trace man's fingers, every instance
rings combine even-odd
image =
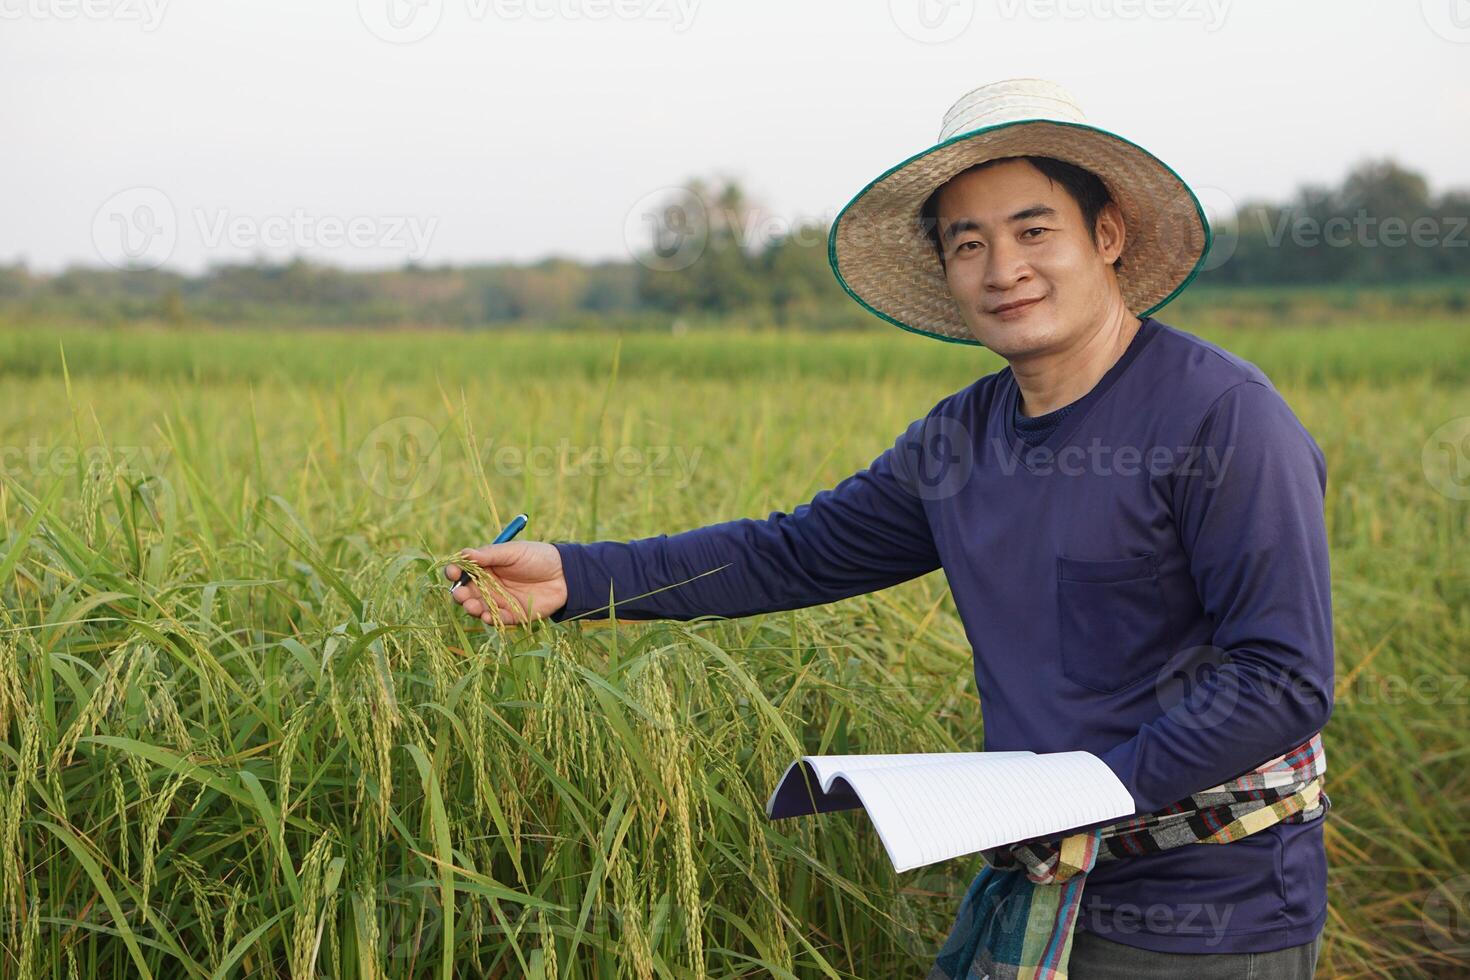
[[[499,610],[503,621],[509,619],[511,614],[506,603],[497,596],[483,596],[475,583],[466,579],[463,585],[457,585],[451,591],[451,595],[460,603],[467,614],[479,618],[488,623],[492,621],[490,610],[493,606]]]
[[[471,598],[464,603],[464,609],[467,614],[474,616],[488,624],[493,624],[494,618],[493,609],[497,612],[502,623],[514,624],[520,622],[520,617],[509,610],[505,603],[497,601],[492,605],[479,598]]]
[[[497,612],[502,623],[518,624],[527,618],[518,600],[508,599],[492,587],[486,595],[463,571],[462,565],[472,561],[484,568],[506,563],[510,559],[501,545],[487,545],[481,548],[465,548],[459,553],[462,560],[460,564],[445,564],[444,569],[445,578],[452,582],[463,582],[452,586],[451,594],[462,606],[465,612],[488,624],[493,624]]]
[[[491,557],[488,549],[476,549],[470,548],[462,550],[461,555],[467,559],[476,563],[489,572],[489,577],[495,584],[503,587],[503,583],[499,576],[493,571],[493,566],[507,564],[504,551],[499,552],[497,557]],[[503,599],[498,590],[493,587],[487,591],[503,606]],[[472,588],[472,594],[487,598],[480,589],[474,587],[473,583],[465,583]],[[504,546],[487,546],[487,548],[500,548]],[[445,568],[455,567],[451,565]]]
[[[487,544],[478,548],[466,548],[461,551],[461,556],[474,561],[482,567],[490,567],[495,565],[506,564],[516,560],[520,553],[519,549],[511,547],[511,541],[500,544]]]
[[[450,588],[451,595],[458,601],[462,603],[467,599],[478,595],[478,590],[473,582],[459,566],[451,564],[444,567],[445,577],[453,583]]]

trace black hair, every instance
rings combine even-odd
[[[1077,204],[1096,244],[1096,221],[1104,206],[1114,200],[1105,184],[1096,174],[1079,166],[1050,157],[1038,156],[1019,156],[994,159],[970,166],[950,179],[1000,163],[1015,160],[1025,160],[1052,181],[1060,185]],[[938,226],[938,201],[940,193],[945,185],[941,184],[926,199],[921,208],[921,223],[936,252],[942,268],[945,264]],[[1122,259],[1120,255],[1112,264],[1114,269],[1122,269]]]

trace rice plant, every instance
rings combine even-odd
[[[987,352],[878,334],[636,336],[603,344],[531,334],[195,333],[1,328],[0,633],[0,977],[893,977],[922,973],[979,858],[895,875],[871,827],[858,812],[768,823],[763,802],[787,764],[802,753],[973,751],[983,732],[968,646],[941,573],[829,606],[741,619],[485,626],[458,613],[438,569],[458,547],[488,542],[511,513],[530,514],[526,540],[630,538],[789,509],[871,461],[913,417],[998,362]],[[1425,443],[1442,424],[1470,413],[1466,325],[1361,323],[1328,329],[1215,331],[1269,372],[1327,453],[1339,691],[1329,730],[1331,906],[1323,976],[1463,976],[1468,955],[1470,675],[1470,506],[1424,468]]]

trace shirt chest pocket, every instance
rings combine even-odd
[[[1113,693],[1153,675],[1168,662],[1168,618],[1154,553],[1147,553],[1118,559],[1088,560],[1057,556],[1057,571],[1060,659],[1062,673],[1072,682],[1099,693]]]

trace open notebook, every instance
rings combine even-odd
[[[789,766],[765,807],[770,819],[862,807],[868,813],[898,872],[991,848],[1129,817],[1136,811],[1133,798],[1101,758],[1084,751],[1050,753],[1010,752],[806,756]]]

